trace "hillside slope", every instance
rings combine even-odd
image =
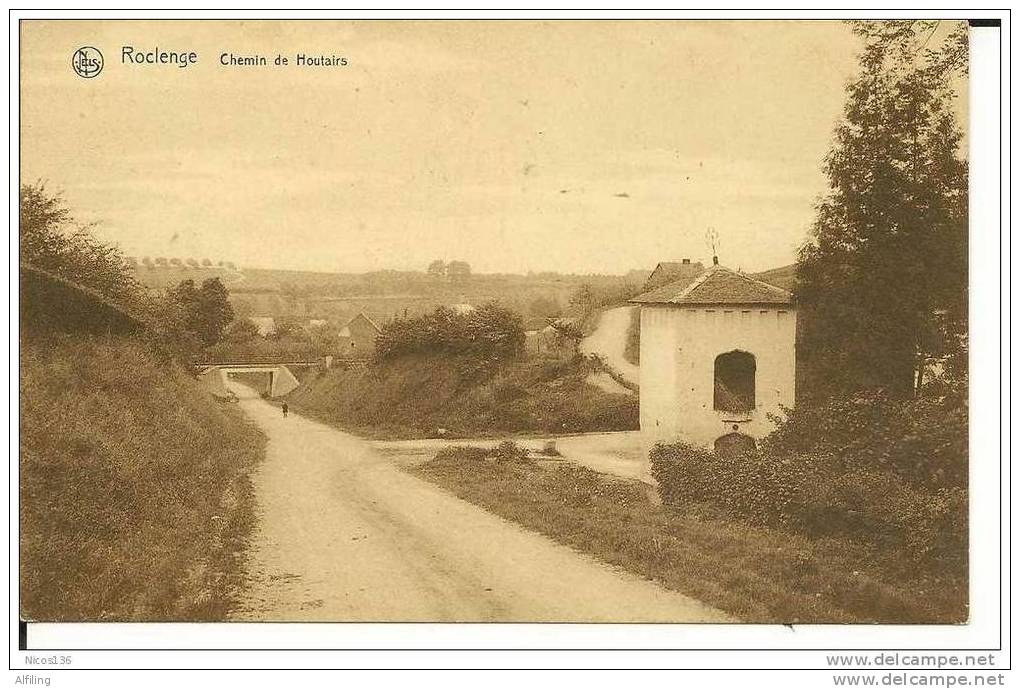
[[[174,621],[223,619],[229,606],[230,588],[239,572],[235,561],[253,518],[247,470],[262,458],[264,438],[232,405],[216,402],[177,366],[160,362],[148,346],[127,339],[74,337],[51,334],[45,337],[21,337],[21,614],[24,619],[54,621]]]
[[[374,365],[362,370],[332,370],[299,387],[287,397],[292,407],[309,415],[373,437],[431,437],[441,433],[449,438],[520,433],[565,433],[637,429],[638,401],[629,395],[608,394],[586,382],[591,366],[581,358],[520,360],[500,365],[476,360],[467,356],[412,355]]]

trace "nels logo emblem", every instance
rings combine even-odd
[[[97,48],[87,46],[77,49],[73,54],[71,62],[73,70],[80,77],[88,79],[93,78],[99,75],[103,68],[104,62],[102,54]]]

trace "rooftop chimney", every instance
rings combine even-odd
[[[718,257],[717,255],[713,255],[713,265],[718,265],[719,261],[718,262]]]

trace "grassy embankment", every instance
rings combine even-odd
[[[787,531],[754,526],[703,505],[680,509],[649,504],[646,485],[618,479],[563,462],[496,457],[478,448],[449,448],[411,471],[468,501],[573,548],[656,581],[733,614],[744,621],[764,623],[959,622],[966,620],[967,582],[915,567],[895,551],[879,550],[839,538],[810,539]]]
[[[296,411],[362,435],[395,438],[436,437],[443,428],[445,437],[476,437],[515,434],[544,434],[637,429],[638,403],[634,396],[609,394],[585,382],[592,365],[580,358],[554,359],[522,359],[499,364],[480,361],[469,356],[409,355],[356,370],[333,370],[307,382],[288,396],[288,401]]]
[[[222,620],[231,605],[231,592],[240,582],[240,556],[253,523],[253,497],[247,473],[263,456],[265,438],[231,404],[216,402],[177,366],[160,362],[146,345],[128,340],[51,337],[23,338],[21,366],[21,544],[22,617],[34,620]]]

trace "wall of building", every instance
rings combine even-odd
[[[734,424],[743,433],[759,439],[775,428],[767,414],[782,414],[782,408],[794,405],[796,356],[795,351],[796,312],[793,308],[733,307],[689,307],[645,304],[641,309],[640,425],[649,442],[681,440],[710,447],[717,438],[733,431]],[[755,409],[747,414],[714,410],[714,365],[716,356],[734,350],[747,351],[756,358],[755,391]]]
[[[346,327],[350,334],[349,343],[354,345],[350,348],[354,356],[369,356],[375,351],[375,341],[379,334],[379,330],[368,321],[361,317],[357,317],[349,322]]]

